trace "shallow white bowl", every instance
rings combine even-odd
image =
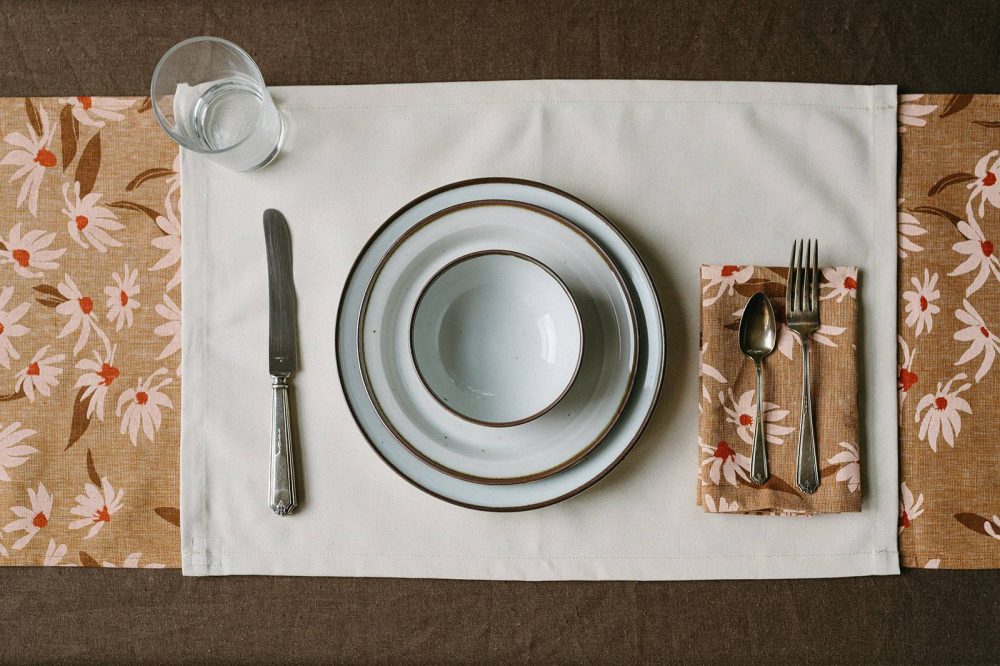
[[[540,262],[523,254],[505,250],[487,250],[463,256],[444,267],[430,280],[418,299],[411,326],[411,350],[419,376],[432,395],[448,410],[475,423],[493,426],[514,426],[531,420],[550,410],[567,393],[579,370],[583,349],[583,330],[580,316],[570,292],[556,274]]]

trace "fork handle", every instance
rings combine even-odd
[[[803,359],[801,410],[797,456],[797,465],[796,482],[798,487],[802,492],[810,494],[815,493],[820,484],[817,455],[817,448],[815,436],[810,386],[809,335],[801,335]]]

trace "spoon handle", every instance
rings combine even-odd
[[[751,479],[755,484],[762,485],[768,480],[769,475],[765,436],[766,430],[763,418],[763,370],[761,361],[755,361],[757,377],[756,404],[756,412],[754,436],[752,450],[750,475]]]

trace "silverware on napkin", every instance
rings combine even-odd
[[[755,425],[751,457],[750,479],[756,484],[762,485],[769,479],[769,473],[766,449],[766,427],[763,416],[764,393],[763,382],[763,361],[776,347],[778,326],[771,302],[764,292],[757,292],[750,299],[745,307],[740,321],[739,336],[739,343],[742,353],[754,361],[757,379]]]
[[[796,484],[804,493],[814,493],[820,484],[810,387],[809,338],[820,326],[819,299],[818,241],[793,241],[786,291],[786,317],[788,328],[799,336],[801,343],[803,360],[801,410],[797,456]]]
[[[272,380],[272,418],[269,502],[273,511],[280,516],[291,514],[297,508],[294,456],[294,441],[289,402],[289,381],[297,366],[296,306],[293,279],[290,232],[284,216],[277,210],[269,209],[264,212],[263,219],[267,257],[269,289],[269,370]]]

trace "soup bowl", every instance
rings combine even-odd
[[[575,301],[561,279],[542,262],[513,251],[489,250],[462,256],[445,266],[429,280],[417,300],[410,327],[410,346],[416,370],[428,391],[446,410],[474,423],[499,427],[522,424],[540,416],[555,406],[571,387],[579,370],[583,349],[583,327]]]

